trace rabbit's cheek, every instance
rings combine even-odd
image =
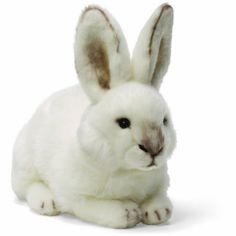
[[[146,153],[144,153],[141,151],[135,146],[133,146],[125,152],[124,159],[124,167],[130,169],[138,169],[143,168],[149,164],[151,159]]]
[[[118,134],[112,135],[114,136],[110,138],[113,148],[115,152],[115,153],[119,153],[120,155],[124,155],[124,154],[133,144],[132,136],[130,134],[129,130],[125,131],[127,132],[121,132]],[[112,139],[113,137],[113,141]]]

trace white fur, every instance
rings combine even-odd
[[[115,49],[111,39],[114,32],[110,32],[102,14],[96,8],[84,14],[83,24],[77,28],[81,41],[76,36],[76,63],[83,89],[78,85],[59,92],[51,96],[40,106],[27,125],[22,129],[15,143],[12,173],[12,183],[13,189],[19,198],[26,199],[30,207],[40,214],[53,215],[63,212],[74,214],[83,220],[110,227],[119,228],[132,227],[141,221],[147,224],[158,224],[167,220],[171,214],[172,207],[166,193],[169,182],[166,161],[173,151],[175,144],[175,134],[166,102],[156,89],[149,85],[154,83],[146,81],[142,83],[135,76],[130,79],[131,72],[126,45],[122,33],[112,17],[106,13],[115,29],[121,44],[119,54]],[[111,89],[105,90],[98,86],[96,75],[92,71],[92,66],[86,58],[86,50],[82,47],[90,29],[104,37],[105,46],[108,52],[109,64],[111,72],[110,83]],[[164,137],[164,149],[155,159],[156,166],[147,167],[151,160],[150,156],[138,147],[145,135],[152,138],[151,142],[159,142],[158,138],[153,127],[159,127]],[[131,128],[121,129],[115,119],[127,116],[131,122]],[[164,117],[168,117],[168,126],[163,125]],[[141,66],[136,58],[137,64],[133,66]],[[85,32],[83,40],[83,35],[79,32]]]
[[[96,76],[93,70],[91,70],[91,65],[87,55],[84,51],[87,45],[95,40],[100,39],[105,45],[109,59],[109,63],[112,80],[111,83],[111,87],[116,86],[121,84],[126,81],[131,79],[131,72],[130,57],[126,41],[124,36],[118,24],[115,20],[106,10],[93,6],[90,7],[95,9],[86,12],[86,10],[90,8],[88,7],[82,15],[78,23],[76,31],[76,35],[74,48],[75,54],[75,67],[80,78],[81,84],[84,88],[90,97],[92,101],[100,100],[103,94],[103,91],[97,84]],[[106,14],[109,24],[104,17],[99,10],[101,10]],[[115,32],[110,29],[109,22],[114,27]],[[113,53],[117,51],[118,49],[120,53]]]
[[[136,80],[145,83],[151,83],[159,89],[163,77],[167,71],[169,64],[170,60],[171,46],[172,28],[173,20],[173,10],[168,4],[163,4],[156,10],[147,22],[143,28],[140,34],[133,52],[133,59],[134,73]],[[153,32],[153,38],[151,46],[151,55],[149,55],[149,42],[149,40]],[[165,9],[163,12],[163,7]]]

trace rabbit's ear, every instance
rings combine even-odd
[[[135,79],[143,83],[147,83],[152,85],[159,89],[163,77],[167,71],[169,64],[170,60],[171,46],[171,42],[173,19],[173,10],[171,6],[167,4],[163,4],[156,10],[147,22],[141,32],[135,47],[133,54],[133,67],[134,75]]]
[[[131,79],[130,73],[131,71],[130,58],[126,41],[120,28],[120,27],[113,17],[106,11],[96,6],[90,6],[85,9],[80,18],[77,28],[74,48],[75,52],[75,66],[82,86],[85,91],[92,101],[96,102],[111,88]]]

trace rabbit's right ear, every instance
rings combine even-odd
[[[140,34],[133,53],[133,64],[134,78],[140,82],[149,84],[159,89],[163,77],[167,71],[169,65],[171,49],[172,26],[173,24],[173,10],[171,6],[167,4],[163,4],[156,10],[147,22],[144,27]]]
[[[130,58],[126,41],[118,24],[112,16],[106,11],[96,6],[90,6],[85,9],[80,18],[77,28],[74,48],[75,52],[75,64],[76,70],[79,76],[79,79],[84,90],[93,102],[100,100],[103,95],[110,89],[131,79],[131,68]]]

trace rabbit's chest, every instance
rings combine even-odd
[[[107,182],[104,188],[102,193],[103,197],[106,197],[116,199],[129,199],[134,200],[140,202],[157,191],[158,187],[162,184],[163,180],[163,176],[159,173],[155,171],[151,171],[153,172],[147,172],[141,173],[137,172],[129,173],[118,173],[110,177]]]

